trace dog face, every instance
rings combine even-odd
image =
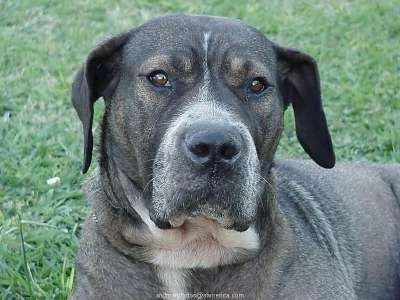
[[[143,191],[152,221],[161,229],[181,226],[186,219],[200,216],[215,220],[224,228],[245,231],[255,220],[265,182],[262,175],[268,173],[282,129],[284,108],[292,102],[295,113],[297,135],[304,149],[322,167],[334,166],[334,153],[321,104],[317,66],[312,58],[300,52],[279,47],[268,40],[256,29],[234,20],[201,16],[171,15],[157,19],[129,32],[110,39],[91,52],[85,65],[74,80],[72,101],[83,124],[85,140],[85,153],[83,171],[87,171],[91,160],[93,104],[100,96],[106,100],[106,110],[103,123],[102,160],[110,161]]]

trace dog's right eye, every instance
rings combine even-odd
[[[161,70],[158,70],[151,73],[147,76],[148,80],[155,86],[160,87],[170,87],[171,85],[168,79],[167,73]]]

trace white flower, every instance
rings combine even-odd
[[[60,182],[60,178],[58,177],[52,177],[54,178],[50,178],[46,181],[49,186],[53,186],[59,183]]]

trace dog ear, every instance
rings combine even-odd
[[[316,163],[325,168],[332,168],[335,164],[335,156],[329,131],[327,125],[325,115],[322,106],[318,68],[314,59],[308,55],[293,49],[283,48],[275,45],[275,52],[277,57],[279,89],[286,106],[292,104],[294,112],[297,137],[303,148]]]
[[[111,97],[119,80],[118,66],[120,59],[120,51],[122,47],[126,42],[129,35],[125,33],[111,38],[97,46],[88,56],[86,62],[76,75],[72,85],[72,94],[71,99],[74,107],[82,123],[84,138],[84,157],[83,161],[82,172],[86,173],[91,163],[93,146],[92,126],[93,118],[93,107],[96,100],[101,97],[107,99]]]

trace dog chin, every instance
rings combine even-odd
[[[249,197],[240,197],[237,192],[235,197],[226,191],[225,194],[220,193],[215,193],[211,190],[211,194],[217,194],[219,198],[212,196],[206,200],[202,197],[195,197],[195,193],[192,193],[192,197],[184,198],[185,193],[179,193],[181,196],[173,202],[164,200],[170,197],[156,197],[153,195],[150,208],[150,218],[159,229],[166,229],[179,228],[186,224],[192,224],[194,220],[204,220],[211,221],[223,229],[233,230],[241,232],[246,231],[253,222],[255,218],[256,208],[250,209],[249,208],[258,206],[255,195],[249,195]],[[235,202],[229,201],[229,199],[234,199]],[[194,197],[196,200],[190,199]],[[246,207],[243,203],[247,203]],[[243,209],[244,206],[248,209]]]
[[[239,262],[249,258],[256,254],[259,248],[259,237],[253,226],[242,232],[226,229],[216,220],[201,216],[197,217],[181,217],[175,218],[170,222],[175,222],[176,227],[169,230],[156,230],[152,233],[154,242],[150,248],[149,262],[162,266],[172,268],[206,268],[219,266]]]

